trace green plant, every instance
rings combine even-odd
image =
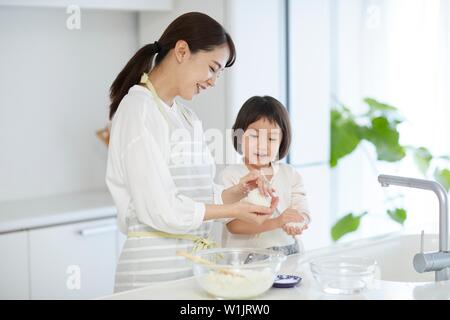
[[[448,192],[450,188],[450,170],[442,165],[442,161],[450,161],[450,157],[447,155],[434,157],[426,147],[404,146],[400,144],[400,135],[397,126],[403,122],[404,118],[395,107],[378,101],[372,98],[364,98],[367,109],[364,113],[358,114],[353,113],[349,108],[339,103],[331,109],[330,120],[330,132],[331,136],[330,151],[330,168],[336,167],[341,159],[354,152],[363,141],[367,141],[374,146],[378,161],[384,161],[394,163],[401,161],[408,155],[412,156],[418,169],[426,179],[432,177],[443,185]],[[358,214],[350,212],[341,218],[332,226],[331,233],[332,239],[336,241],[346,234],[356,231],[360,225],[360,221],[368,212]],[[390,218],[398,223],[403,224],[407,217],[406,209],[393,206],[387,209],[386,213]]]

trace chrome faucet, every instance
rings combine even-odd
[[[423,252],[423,231],[421,238],[421,252],[415,255],[413,261],[413,265],[416,271],[420,273],[426,272],[435,271],[435,280],[437,281],[450,280],[450,253],[448,249],[449,244],[448,237],[448,202],[447,193],[442,185],[434,181],[387,175],[379,175],[378,180],[384,188],[391,185],[430,190],[435,193],[439,201],[439,251],[435,252]]]

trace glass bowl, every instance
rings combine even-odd
[[[218,299],[246,299],[255,297],[262,294],[272,287],[276,276],[282,264],[287,257],[282,253],[264,249],[238,248],[218,248],[199,251],[193,255],[209,261],[208,264],[201,262],[193,262],[193,270],[194,276],[198,284],[208,293]]]
[[[338,294],[356,294],[364,291],[373,284],[377,267],[377,263],[374,259],[359,257],[333,256],[335,257],[322,257],[311,261],[310,264],[311,271],[315,279],[321,288],[325,293]]]

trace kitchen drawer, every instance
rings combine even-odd
[[[7,299],[29,299],[29,287],[28,264],[28,233],[25,231],[21,232],[14,232],[0,235],[0,252],[1,256],[0,269],[0,300]]]
[[[114,277],[117,255],[117,234],[116,219],[109,218],[85,222],[56,226],[29,231],[30,245],[30,286],[32,299],[89,299],[113,293]]]

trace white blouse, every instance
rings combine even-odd
[[[305,189],[302,178],[298,171],[293,166],[283,163],[274,163],[273,168],[274,174],[271,180],[271,184],[276,191],[276,195],[279,197],[278,210],[281,213],[288,208],[293,208],[310,216],[310,212]],[[222,245],[225,247],[250,247],[267,248],[275,246],[283,246],[292,244],[296,241],[294,237],[286,234],[281,228],[269,231],[256,235],[231,234],[224,224],[222,236]],[[220,176],[225,187],[229,187],[238,184],[240,179],[250,172],[244,163],[227,166],[222,172]],[[227,223],[233,219],[227,219],[222,221]],[[277,215],[274,211],[272,218]]]
[[[153,96],[150,90],[139,85],[134,85],[123,99],[112,121],[107,165],[106,182],[118,211],[118,222],[121,232],[126,234],[128,229],[127,220],[134,213],[139,221],[157,230],[172,233],[185,233],[199,228],[203,222],[205,211],[205,204],[194,200],[179,193],[175,185],[169,169],[170,147],[170,130],[166,119],[158,108],[157,99],[166,110],[165,115],[176,123],[182,124],[179,118],[183,116],[180,108],[186,108],[175,103],[170,107],[160,99]],[[221,194],[224,188],[214,184],[214,203],[222,204]],[[192,110],[188,109],[191,114],[198,120]]]

